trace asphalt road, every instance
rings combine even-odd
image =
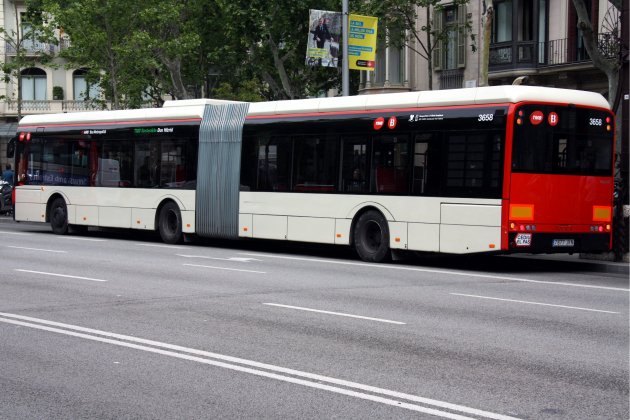
[[[377,265],[360,262],[349,249],[250,241],[225,241],[167,247],[153,235],[133,235],[125,231],[93,231],[81,236],[54,236],[45,225],[19,224],[3,218],[0,223],[0,412],[2,419],[107,418],[345,418],[352,419],[432,418],[629,419],[629,287],[627,274],[591,272],[579,263],[507,257],[461,258],[430,257]]]

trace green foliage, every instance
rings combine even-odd
[[[262,0],[219,0],[215,2],[225,18],[222,23],[225,32],[224,37],[228,51],[237,52],[240,65],[240,72],[248,78],[256,77],[267,85],[267,99],[290,99],[308,96],[338,85],[340,78],[339,70],[307,67],[304,63],[309,27],[309,9],[329,10],[334,11],[339,10],[341,4],[337,1],[323,0],[318,1],[308,0],[296,0],[289,2]]]
[[[389,44],[399,47],[406,46],[411,48],[422,57],[428,60],[439,41],[445,40],[448,35],[446,28],[435,25],[434,18],[437,14],[444,11],[445,7],[467,5],[470,0],[453,0],[448,3],[444,3],[440,0],[368,0],[362,4],[363,13],[381,17],[381,22],[388,30],[379,32],[379,37],[388,37]],[[472,21],[467,16],[464,30],[471,39],[471,49],[476,52],[476,43],[475,36],[472,32]],[[425,24],[418,28],[416,24],[420,14],[425,18],[427,9],[431,11],[429,19],[424,18]],[[409,44],[413,40],[419,45],[415,48]]]
[[[256,102],[263,101],[265,98],[260,89],[262,85],[258,80],[254,79],[242,81],[236,89],[228,82],[222,82],[213,92],[213,97],[217,99],[221,99],[238,101],[249,102]]]
[[[25,0],[27,11],[23,20],[19,23],[17,6],[13,3],[13,13],[16,19],[11,28],[0,27],[0,37],[11,52],[10,58],[5,59],[0,68],[2,80],[7,84],[16,79],[18,87],[17,107],[18,119],[21,119],[21,78],[22,70],[41,64],[51,63],[53,56],[47,48],[32,48],[38,44],[45,45],[56,44],[55,28],[47,22],[46,17],[40,6],[39,0]]]
[[[53,99],[56,100],[63,100],[64,98],[64,91],[62,87],[60,86],[54,86],[53,89]]]
[[[53,24],[70,37],[71,45],[61,53],[72,68],[86,68],[88,80],[99,85],[114,108],[138,107],[150,97],[160,105],[161,98],[169,95],[177,99],[221,94],[241,100],[304,98],[340,84],[340,69],[306,67],[304,63],[308,33],[309,9],[337,10],[341,7],[337,0],[296,0],[289,2],[262,0],[153,0],[147,3],[124,0],[29,0],[41,4],[42,16],[54,16]]]

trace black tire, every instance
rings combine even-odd
[[[369,210],[361,215],[355,224],[353,237],[354,239],[354,245],[358,255],[363,261],[370,262],[381,262],[388,261],[391,257],[389,245],[389,232],[387,220],[380,212],[373,210]]]
[[[173,202],[168,202],[161,209],[158,220],[158,229],[163,242],[170,244],[176,244],[181,242],[183,236],[182,233],[182,226],[181,213],[177,204]]]
[[[66,204],[64,199],[60,197],[56,197],[53,201],[50,207],[49,219],[53,233],[60,235],[66,235],[68,232],[68,217]]]

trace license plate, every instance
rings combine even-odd
[[[573,247],[574,245],[574,239],[554,239],[552,242],[552,247]]]
[[[527,247],[531,246],[531,244],[532,234],[528,233],[521,233],[517,235],[515,239],[515,245],[518,247]]]

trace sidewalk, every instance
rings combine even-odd
[[[630,264],[627,262],[616,262],[598,259],[592,258],[581,258],[579,254],[513,254],[511,255],[507,255],[508,258],[521,258],[535,260],[554,261],[571,263],[583,265],[586,270],[590,271],[610,273],[630,275]]]

